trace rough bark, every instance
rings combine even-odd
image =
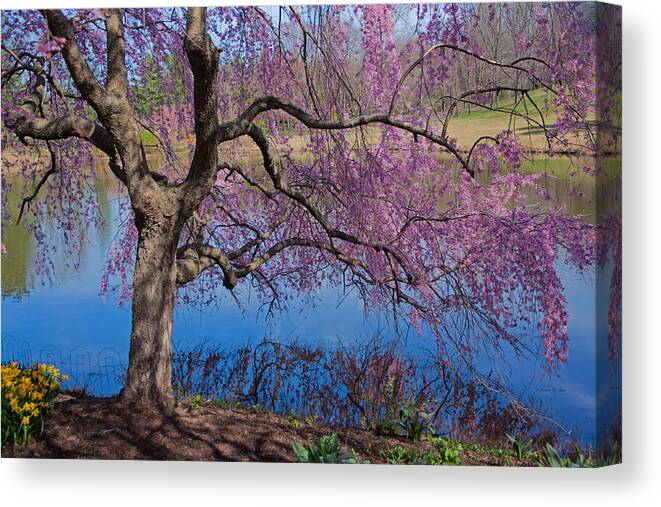
[[[133,283],[132,326],[129,361],[125,385],[119,398],[124,402],[145,407],[160,408],[171,408],[174,400],[172,391],[171,374],[173,312],[176,290],[176,258],[177,242],[181,227],[177,213],[168,213],[166,208],[160,207],[148,216],[136,213],[136,223],[139,233]],[[175,206],[171,198],[161,196],[161,200],[169,203],[172,210]]]

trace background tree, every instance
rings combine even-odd
[[[543,133],[546,152],[599,154],[617,138],[617,95],[600,95],[600,122],[588,121],[596,113],[595,44],[602,28],[593,7],[574,4],[492,6],[446,5],[231,8],[9,11],[3,13],[3,123],[20,141],[49,153],[48,170],[39,176],[21,155],[3,162],[17,165],[28,184],[18,220],[31,208],[40,217],[39,195],[57,212],[67,243],[83,243],[85,222],[96,216],[94,198],[85,191],[93,148],[107,157],[109,170],[127,191],[131,219],[110,255],[103,290],[116,283],[122,288],[120,299],[132,300],[132,325],[128,372],[120,400],[151,406],[171,406],[172,313],[178,295],[184,303],[208,303],[220,284],[240,299],[242,286],[254,289],[270,313],[292,297],[312,294],[324,284],[340,284],[359,294],[367,311],[390,307],[394,321],[432,330],[441,346],[467,361],[475,346],[522,345],[512,327],[537,315],[542,352],[550,368],[567,358],[568,344],[566,300],[556,270],[560,250],[580,269],[595,259],[595,228],[552,201],[538,179],[519,170],[526,153],[515,131],[522,126]],[[453,116],[471,107],[508,113],[510,127],[461,145],[451,136]],[[156,138],[164,154],[156,163],[145,151],[145,130]],[[37,260],[44,274],[48,271],[47,248]],[[614,70],[620,64],[615,50],[605,58]],[[504,46],[496,48],[492,33],[503,33]],[[547,104],[533,99],[533,90],[543,90]],[[30,225],[39,239],[39,219]],[[531,205],[530,194],[545,197]]]

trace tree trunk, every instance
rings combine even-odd
[[[136,220],[139,234],[133,284],[132,327],[128,367],[125,384],[119,399],[127,403],[157,409],[170,409],[174,402],[172,391],[172,335],[173,313],[176,291],[176,251],[179,229],[171,220],[161,218],[157,221],[152,221],[148,224],[141,224]]]

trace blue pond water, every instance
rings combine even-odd
[[[112,297],[105,299],[99,296],[100,281],[106,258],[109,238],[114,236],[117,205],[116,200],[107,207],[107,229],[100,231],[92,231],[78,270],[60,270],[52,284],[43,284],[35,278],[31,267],[33,250],[28,243],[20,261],[27,266],[21,291],[3,281],[2,308],[2,361],[17,360],[26,363],[42,361],[58,365],[71,376],[70,385],[80,384],[100,395],[114,394],[121,386],[119,378],[127,362],[130,328],[130,306],[120,307]],[[598,345],[606,342],[606,327],[603,317],[599,319],[596,305],[606,300],[608,293],[597,293],[596,272],[579,274],[559,262],[560,273],[569,303],[570,354],[568,362],[550,377],[539,361],[518,359],[506,351],[507,365],[502,367],[509,377],[511,389],[526,398],[538,401],[548,414],[584,443],[594,445],[620,412],[620,371],[609,362],[605,348]],[[328,287],[319,292],[316,306],[293,305],[286,311],[266,321],[250,301],[240,308],[229,297],[221,298],[217,306],[201,310],[180,306],[175,310],[174,345],[210,340],[224,346],[235,346],[267,336],[280,341],[298,339],[313,344],[335,345],[339,336],[344,341],[359,340],[377,333],[390,334],[388,319],[378,315],[366,317],[356,297],[341,293],[340,289]],[[429,345],[432,339],[429,332],[409,332],[405,339],[407,349],[414,351]],[[3,270],[17,270],[17,259],[10,250],[16,245],[5,242],[8,254],[3,256]]]

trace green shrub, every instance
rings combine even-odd
[[[206,400],[203,396],[202,396],[198,394],[193,396],[189,399],[190,403],[190,410],[192,411],[196,411],[200,409],[204,404]]]
[[[569,457],[561,457],[558,452],[551,444],[547,443],[543,450],[543,456],[544,460],[541,464],[546,466],[568,468],[589,468],[593,467],[591,460],[585,456],[579,446],[575,444],[576,457],[576,461],[572,461]]]
[[[509,450],[498,447],[494,448],[489,448],[488,453],[497,459],[499,465],[504,466],[512,466],[512,458],[513,458],[512,454]]]
[[[435,429],[431,421],[431,414],[425,412],[419,409],[414,405],[410,405],[400,410],[399,426],[403,431],[405,436],[410,440],[414,442],[420,441],[423,436],[434,433]]]
[[[290,413],[287,417],[289,427],[296,430],[301,428],[305,425],[311,425],[315,423],[317,418],[316,416],[310,415],[303,417],[298,416],[294,413]]]
[[[528,454],[528,451],[532,443],[532,440],[523,441],[514,436],[507,434],[506,436],[512,447],[515,455],[519,460],[524,460]]]
[[[448,464],[455,465],[461,463],[461,456],[465,447],[462,442],[437,436],[431,436],[426,438],[429,442],[437,448],[442,457],[443,464]]]
[[[407,448],[397,445],[397,446],[380,451],[382,456],[388,464],[413,464],[415,457],[415,452]]]
[[[336,434],[331,434],[320,437],[318,441],[306,446],[304,446],[296,442],[292,444],[293,450],[298,459],[298,463],[315,463],[338,464],[346,464],[369,463],[368,461],[363,462],[359,461],[354,451],[348,452],[341,447]]]
[[[407,448],[399,445],[384,450],[380,453],[384,459],[388,464],[423,465],[457,465],[461,464],[461,455],[463,448],[460,443],[452,443],[452,445],[441,446],[434,450],[423,450]]]
[[[290,428],[295,429],[295,430],[300,428],[303,426],[303,422],[295,416],[293,415],[289,415],[288,418],[288,424]]]
[[[585,453],[578,444],[573,444],[571,455],[562,457],[554,447],[549,444],[546,445],[542,452],[542,459],[539,465],[546,466],[569,468],[590,468],[613,465],[621,462],[621,455],[619,443],[616,441],[608,452],[594,455],[590,449]]]
[[[621,462],[621,450],[620,445],[616,440],[608,452],[599,454],[596,458],[596,466],[608,466],[617,464]]]

